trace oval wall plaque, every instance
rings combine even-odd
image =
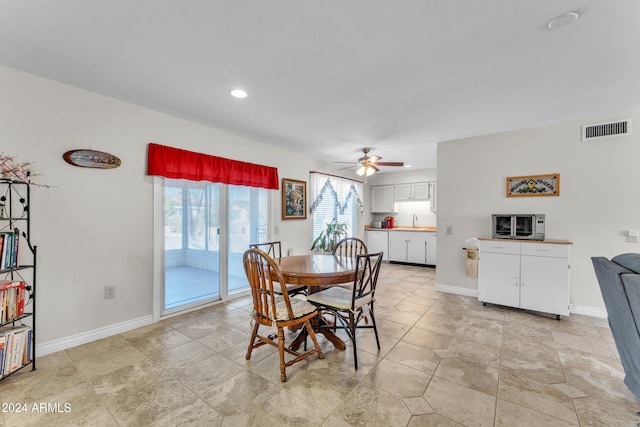
[[[71,150],[63,154],[63,159],[68,163],[75,166],[91,168],[115,168],[121,166],[121,161],[117,156],[104,152],[92,150],[77,149],[75,150]]]

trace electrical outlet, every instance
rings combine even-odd
[[[279,234],[279,226],[275,225],[277,226],[274,226],[274,234],[277,234],[275,235]]]
[[[106,285],[104,289],[104,299],[114,299],[115,297],[115,285]]]
[[[445,230],[446,230],[445,234],[448,235],[452,235],[452,227],[450,226],[446,226]]]

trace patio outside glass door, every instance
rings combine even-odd
[[[207,303],[220,299],[221,292],[220,283],[220,184],[167,179],[165,183],[165,256],[164,311]]]

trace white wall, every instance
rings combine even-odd
[[[465,255],[463,250],[467,237],[490,236],[490,217],[492,213],[546,213],[546,238],[572,240],[571,257],[571,286],[570,301],[579,313],[605,312],[590,256],[614,256],[621,253],[640,251],[639,244],[626,242],[624,230],[640,230],[640,200],[637,196],[640,179],[640,136],[636,135],[581,142],[581,125],[631,118],[640,124],[640,112],[626,112],[609,116],[518,131],[439,143],[438,148],[438,228],[452,227],[452,235],[438,234],[438,285],[455,287],[473,291],[477,290],[477,279],[465,277]],[[560,173],[560,197],[533,197],[505,198],[505,179],[509,176],[535,175],[549,173]]]
[[[38,248],[37,324],[39,345],[151,316],[152,310],[153,239],[153,178],[146,175],[146,155],[148,143],[153,142],[214,155],[277,167],[281,177],[308,181],[310,170],[333,172],[334,166],[297,154],[130,104],[0,66],[0,152],[17,156],[18,160],[33,162],[33,168],[40,174],[35,181],[53,188],[34,187],[32,193],[32,241]],[[280,191],[273,191],[273,227],[279,227],[279,234],[272,234],[297,253],[307,253],[311,245],[311,220],[281,220]],[[91,148],[112,153],[122,158],[122,167],[106,170],[73,167],[62,160],[63,152],[79,148]],[[116,299],[103,299],[103,289],[106,284],[116,284]]]

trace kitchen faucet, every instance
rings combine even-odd
[[[418,218],[417,219],[417,214],[414,213],[412,219],[412,227],[415,227],[415,222],[416,222]]]

